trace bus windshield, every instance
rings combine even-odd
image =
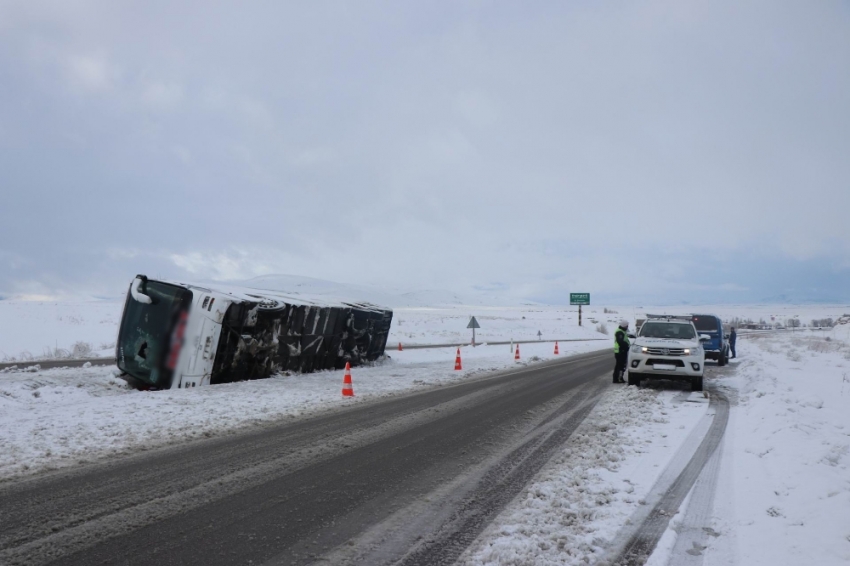
[[[117,366],[124,372],[152,386],[165,388],[169,387],[178,350],[182,345],[182,335],[192,298],[192,292],[185,288],[156,281],[143,281],[138,290],[152,299],[150,304],[139,302],[128,293],[118,335],[117,352]]]
[[[695,338],[695,332],[694,327],[690,324],[663,322],[645,322],[640,333],[640,337],[656,338],[679,339],[691,339]]]

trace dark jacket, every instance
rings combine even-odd
[[[735,331],[733,330],[730,335],[729,339],[729,343],[732,345],[734,345],[736,343],[737,335]]]

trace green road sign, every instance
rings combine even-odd
[[[590,305],[590,293],[570,293],[570,305]]]

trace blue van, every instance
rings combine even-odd
[[[717,315],[703,314],[692,314],[692,321],[697,331],[701,335],[707,335],[711,340],[703,342],[703,347],[705,351],[705,358],[717,361],[719,366],[724,366],[728,362],[729,356],[729,350],[728,337],[724,333],[721,320]]]

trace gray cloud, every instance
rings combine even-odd
[[[616,6],[540,3],[530,6],[469,2],[426,4],[312,2],[308,4],[148,3],[130,6],[101,2],[68,2],[58,4],[0,3],[0,180],[4,204],[0,212],[0,294],[64,292],[116,294],[137,271],[175,277],[233,278],[274,271],[407,288],[490,288],[552,301],[576,286],[612,297],[732,300],[782,295],[790,278],[800,298],[850,300],[850,190],[850,59],[849,13],[843,3],[651,2]]]

